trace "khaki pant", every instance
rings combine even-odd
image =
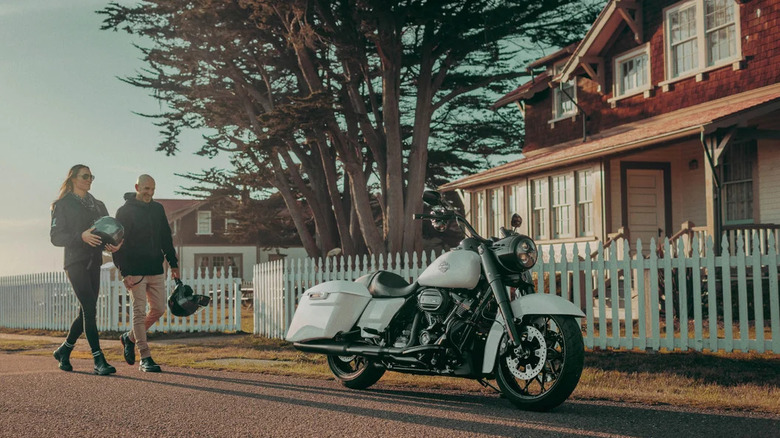
[[[151,356],[150,350],[147,341],[147,330],[158,321],[161,316],[165,313],[167,305],[167,299],[165,287],[165,277],[163,273],[159,275],[143,276],[129,276],[129,283],[133,285],[130,289],[133,312],[132,320],[133,322],[133,328],[129,335],[130,341],[136,343],[141,358],[147,358]],[[148,313],[146,312],[147,300],[150,308]]]

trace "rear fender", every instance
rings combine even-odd
[[[519,318],[526,315],[562,315],[571,316],[579,318],[587,316],[582,311],[569,301],[556,295],[537,293],[525,295],[509,303],[516,318]],[[500,341],[505,331],[505,322],[503,317],[499,311],[494,323],[489,332],[484,351],[484,357],[482,370],[483,374],[488,374],[492,372],[494,367]]]

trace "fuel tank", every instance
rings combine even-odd
[[[481,266],[481,260],[478,254],[472,251],[464,250],[455,250],[446,253],[440,256],[429,265],[418,278],[418,285],[425,286],[447,288],[461,288],[470,289],[475,288],[480,278]]]

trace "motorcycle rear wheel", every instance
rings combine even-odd
[[[362,356],[355,355],[351,356],[328,355],[327,360],[329,367],[336,378],[345,386],[351,389],[365,389],[371,386],[379,380],[386,371],[384,367],[376,365],[374,362]]]
[[[584,346],[580,326],[573,317],[554,315],[545,315],[536,319],[530,324],[518,324],[518,330],[521,335],[521,344],[530,354],[523,356],[508,346],[508,339],[505,335],[501,351],[497,359],[496,380],[503,394],[519,409],[534,411],[547,411],[563,403],[577,386],[582,372],[584,361]]]

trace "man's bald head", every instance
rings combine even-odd
[[[156,188],[155,181],[149,174],[143,174],[138,177],[137,182],[135,186],[136,194],[136,199],[143,202],[147,203],[151,202],[153,196]]]

